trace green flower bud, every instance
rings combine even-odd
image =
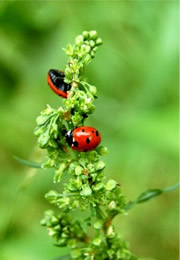
[[[89,32],[87,31],[83,31],[83,33],[82,33],[84,37],[85,40],[88,39],[89,35]]]
[[[73,117],[72,115],[72,121],[75,126],[78,125],[82,120],[83,118],[77,111]]]
[[[93,59],[95,56],[95,52],[93,51],[92,50],[90,54]]]
[[[95,166],[95,168],[97,171],[102,170],[105,168],[106,164],[102,161],[98,161]]]
[[[70,190],[73,191],[80,190],[82,187],[82,182],[80,178],[78,177],[75,179],[71,179],[71,185],[69,187]]]
[[[56,216],[52,216],[51,222],[53,225],[57,225],[59,222],[59,220]]]
[[[106,232],[107,237],[112,238],[116,235],[115,234],[114,227],[111,225],[110,225],[107,230],[107,234]]]
[[[103,43],[101,38],[98,38],[96,41],[96,46],[102,45],[102,43]]]
[[[72,258],[74,259],[78,259],[81,255],[81,250],[79,249],[73,249],[71,253]]]
[[[104,184],[101,182],[93,186],[93,190],[96,191],[98,191],[104,188]]]
[[[89,104],[87,100],[86,102],[88,103],[84,104],[81,104],[80,106],[83,112],[87,114],[88,114],[92,113],[95,109],[96,108],[94,104],[90,103]]]
[[[45,214],[45,218],[51,218],[54,214],[53,210],[46,210],[44,214]]]
[[[80,206],[80,202],[78,200],[74,200],[72,203],[72,208],[78,208]]]
[[[47,220],[43,219],[40,221],[40,225],[45,226],[46,226],[46,221]]]
[[[91,40],[90,39],[89,43],[91,47],[94,47],[95,45],[95,41]]]
[[[103,155],[101,156],[108,154],[108,152],[109,152],[107,147],[101,146],[100,146],[95,150],[100,154],[98,155]]]
[[[66,167],[66,163],[61,163],[61,165],[60,165],[58,170],[55,171],[55,175],[53,181],[55,183],[57,183],[61,181],[62,175]]]
[[[106,190],[110,191],[114,189],[117,185],[117,182],[115,180],[111,179],[106,183],[106,184],[105,186]]]
[[[80,193],[81,196],[90,196],[92,193],[92,191],[88,184],[84,184],[82,187],[82,191]]]
[[[79,61],[78,63],[78,60],[74,60],[74,63],[70,65],[72,72],[73,73],[74,71],[74,73],[79,71],[79,70],[82,65]]]
[[[56,203],[56,202],[58,198],[58,194],[59,196],[58,192],[54,191],[55,190],[50,190],[49,192],[45,194],[45,200],[46,198],[49,202],[50,203]]]
[[[91,176],[94,183],[96,181],[97,173],[95,173],[91,174]]]
[[[96,31],[94,30],[95,31],[90,31],[89,34],[90,38],[94,40],[96,40],[98,35]]]
[[[65,49],[64,47],[63,50],[68,56],[72,56],[74,52],[74,49],[72,45],[70,44],[68,44]]]
[[[80,90],[76,93],[77,97],[78,99],[79,97],[80,101],[84,101],[85,100],[87,96],[85,92]]]
[[[86,44],[88,47],[90,45],[88,40],[87,40],[83,43]]]
[[[45,169],[46,168],[50,168],[54,167],[55,163],[55,161],[51,159],[48,159],[46,162],[42,163],[41,168]]]
[[[91,58],[90,54],[87,54],[83,60],[84,63],[87,64],[91,61],[92,58]]]
[[[47,104],[47,108],[40,113],[44,116],[47,116],[51,114],[55,111],[52,107],[51,109],[51,106]]]
[[[93,51],[96,52],[98,48],[97,46],[93,48]]]
[[[76,243],[77,243],[76,239],[69,239],[68,244],[67,245],[72,248],[75,248],[76,247]]]
[[[98,237],[93,240],[93,244],[97,246],[101,246],[100,245],[102,241],[102,239]]]
[[[60,231],[61,230],[61,226],[59,224],[55,226],[54,227],[55,232],[56,231]]]
[[[81,46],[81,50],[85,53],[89,53],[91,49],[90,46],[84,44]]]
[[[58,245],[61,246],[65,246],[66,244],[66,239],[65,238],[62,238],[58,239]]]
[[[56,236],[57,232],[58,231],[56,231],[52,228],[48,228],[48,232],[49,236],[54,237]]]
[[[80,158],[79,160],[79,164],[83,167],[85,168],[86,167],[87,159],[85,158]]]
[[[69,236],[69,235],[63,232],[61,235],[62,238],[68,238]]]
[[[77,165],[77,163],[72,162],[69,166],[69,168],[68,168],[70,172],[70,173],[74,174],[75,168]]]
[[[65,72],[65,77],[69,80],[71,81],[72,79],[72,75],[71,71],[69,67],[66,67]]]
[[[68,197],[63,197],[65,198],[58,199],[57,204],[59,207],[60,208],[64,208],[68,206],[69,206],[70,200]]]
[[[82,174],[84,170],[81,166],[77,166],[75,169],[75,174],[77,175],[81,175]]]
[[[58,110],[57,110],[59,115],[63,115],[64,113],[64,109],[61,107],[59,107]]]
[[[90,163],[87,165],[88,172],[91,173],[95,171],[95,169],[94,164]]]
[[[97,97],[97,88],[94,86],[93,85],[89,85],[89,90],[91,94],[95,97]]]
[[[103,221],[101,220],[99,220],[94,223],[94,228],[97,229],[101,229],[103,225]]]
[[[75,40],[76,45],[80,47],[82,44],[84,40],[84,39],[83,35],[78,35]]]
[[[109,209],[112,210],[116,209],[116,205],[115,201],[111,201],[108,206]]]

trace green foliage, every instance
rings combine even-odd
[[[94,111],[95,107],[93,103],[97,95],[96,87],[91,85],[83,80],[84,67],[93,59],[98,45],[102,44],[102,40],[97,35],[96,31],[85,32],[76,37],[74,45],[68,45],[64,51],[70,58],[65,70],[65,81],[72,86],[68,94],[68,98],[64,101],[65,108],[52,109],[49,105],[41,113],[36,119],[37,126],[34,133],[38,138],[39,147],[47,150],[48,160],[41,166],[45,168],[49,167],[55,169],[54,183],[59,183],[62,179],[65,173],[68,177],[68,181],[64,184],[63,193],[52,190],[45,195],[45,198],[60,209],[60,215],[56,215],[53,211],[47,211],[44,218],[41,222],[42,225],[47,227],[50,236],[56,240],[55,245],[62,247],[66,246],[72,249],[71,257],[74,259],[84,259],[88,260],[95,259],[112,259],[131,260],[136,259],[130,252],[126,244],[115,231],[112,220],[117,214],[123,214],[126,203],[121,191],[120,187],[116,181],[112,179],[105,181],[104,171],[105,163],[101,160],[100,156],[105,155],[108,151],[106,147],[100,146],[96,150],[85,152],[77,152],[70,149],[63,133],[73,129],[75,127],[83,125],[86,117]],[[71,213],[74,211],[87,211],[87,220],[73,221]],[[88,236],[88,230],[84,231],[83,222],[87,223],[88,219],[88,225],[94,226],[95,231],[95,235]]]
[[[178,184],[168,187],[167,187],[163,189],[150,189],[146,191],[139,195],[137,199],[133,201],[128,203],[125,207],[126,210],[130,209],[136,205],[136,204],[145,202],[151,199],[160,195],[165,192],[169,192],[173,191],[178,188],[179,188],[180,184],[180,183],[176,183]]]

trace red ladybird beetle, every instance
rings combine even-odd
[[[52,69],[50,69],[47,76],[47,80],[50,87],[56,94],[64,98],[67,98],[67,92],[71,89],[71,85],[64,82],[64,80],[65,76],[63,71]]]
[[[66,139],[67,143],[71,146],[72,149],[80,152],[84,152],[89,151],[94,149],[100,144],[101,140],[101,136],[100,134],[95,128],[86,126],[80,126],[82,127],[78,127],[66,133]]]

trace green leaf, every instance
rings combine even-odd
[[[163,191],[160,189],[150,189],[152,190],[148,190],[142,193],[138,198],[138,203],[141,203],[146,201],[161,194]]]
[[[45,149],[50,139],[49,130],[47,130],[47,131],[40,135],[38,139],[38,141],[40,148],[42,148],[43,149],[44,147]]]
[[[180,185],[180,183],[178,183],[174,185],[163,189],[150,189],[140,194],[136,200],[130,202],[125,206],[125,210],[128,210],[135,206],[136,204],[148,201],[149,200],[160,195],[165,192],[169,192],[173,191],[179,187]]]
[[[38,126],[40,126],[44,124],[46,123],[44,122],[48,122],[46,121],[50,119],[52,115],[48,115],[44,116],[45,115],[41,115],[37,117],[36,122]]]
[[[32,161],[25,160],[16,156],[13,156],[14,159],[20,163],[24,165],[28,166],[32,168],[41,168],[42,163],[30,162]]]

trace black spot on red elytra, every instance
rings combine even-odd
[[[73,146],[78,147],[78,142],[76,141],[72,143],[75,145]]]
[[[99,136],[99,133],[100,132],[96,131],[96,136]]]
[[[90,139],[88,137],[86,140],[87,145],[88,144],[90,143]]]

